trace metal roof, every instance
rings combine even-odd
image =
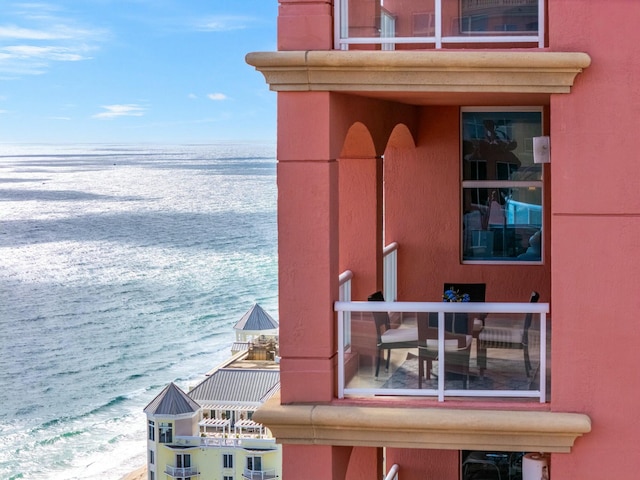
[[[271,330],[278,329],[279,325],[277,321],[275,320],[257,304],[254,304],[252,308],[235,324],[234,330],[252,331]]]
[[[145,413],[155,415],[178,415],[198,412],[201,406],[173,383],[169,383],[147,406],[144,410]]]
[[[247,369],[233,369],[223,368],[214,372],[189,392],[189,397],[201,404],[242,403],[252,403],[258,405],[262,403],[279,389],[279,370]]]

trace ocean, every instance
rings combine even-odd
[[[101,145],[0,145],[0,479],[88,479],[115,480],[146,463],[146,418],[142,409],[171,381],[186,391],[229,356],[235,334],[232,327],[255,302],[278,320],[277,289],[276,167],[274,144],[231,144],[163,146]]]

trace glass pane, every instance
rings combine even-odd
[[[542,243],[542,188],[532,187],[512,187],[508,188],[463,188],[465,208],[463,215],[463,260],[469,260],[541,261]]]
[[[538,28],[538,0],[456,0],[459,4],[458,16],[451,19],[451,34],[456,35],[482,34],[497,35],[501,34],[512,35],[528,35],[537,34]],[[443,4],[452,4],[452,0],[443,2]],[[448,10],[443,6],[444,14]],[[443,26],[448,25],[444,21]]]
[[[522,181],[542,181],[542,171],[541,164],[534,164],[533,157],[533,137],[542,136],[542,120],[540,111],[518,112],[494,112],[466,111],[462,113],[463,133],[463,180],[499,180]]]
[[[435,35],[434,0],[348,0],[346,12],[349,38],[362,37],[368,38],[375,37],[389,38],[396,37],[422,37]]]

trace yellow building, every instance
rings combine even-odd
[[[186,393],[173,383],[167,385],[159,395],[150,402],[144,410],[147,418],[147,468],[149,480],[197,480],[265,480],[281,478],[282,451],[268,429],[252,420],[253,413],[261,404],[279,391],[279,364],[275,361],[274,346],[275,337],[265,335],[253,342],[248,343],[247,348],[235,354],[221,366],[210,372],[205,379]]]

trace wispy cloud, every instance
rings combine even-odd
[[[65,17],[59,8],[43,3],[24,3],[13,5],[14,9],[5,9],[0,20],[0,73],[10,74],[16,76],[41,74],[46,72],[54,62],[82,61],[92,58],[88,53],[97,49],[100,42],[107,36],[107,32],[103,29],[80,25],[70,16]]]
[[[240,30],[248,28],[258,20],[248,16],[226,15],[221,15],[219,16],[212,16],[206,17],[198,22],[196,26],[198,30],[205,31],[223,32],[235,30]]]
[[[125,116],[143,116],[146,109],[140,105],[134,104],[118,104],[114,105],[110,105],[102,106],[106,111],[101,112],[96,114],[92,116],[92,118],[107,119]]]
[[[222,101],[227,99],[228,98],[225,94],[221,93],[211,93],[207,95],[207,98],[214,101]]]

